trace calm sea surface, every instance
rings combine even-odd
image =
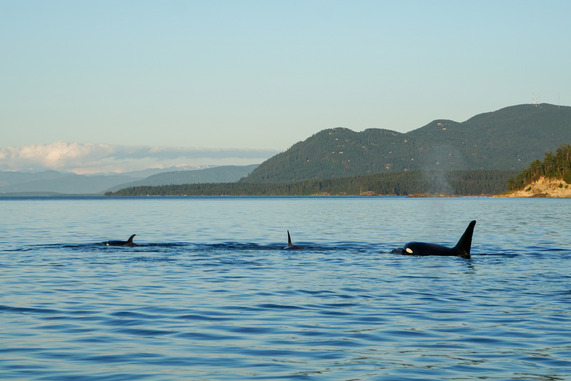
[[[571,200],[459,198],[449,199],[366,198],[307,198],[155,198],[129,199],[0,199],[0,379],[35,380],[278,380],[571,380]],[[472,258],[403,256],[390,252],[412,240],[454,245],[472,219],[477,219],[472,248]],[[125,240],[134,232],[140,247],[108,247],[103,241]],[[285,250],[288,229],[302,250]]]

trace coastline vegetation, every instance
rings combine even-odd
[[[505,192],[507,180],[516,174],[516,171],[493,170],[459,170],[446,172],[442,171],[407,171],[318,180],[308,180],[285,183],[248,183],[244,182],[149,186],[141,186],[125,188],[114,192],[107,192],[104,196],[125,196],[129,197],[138,196],[297,196],[320,195],[399,195],[403,196],[434,194],[456,196],[491,195]]]
[[[508,188],[510,191],[521,190],[543,177],[550,179],[557,179],[562,180],[571,185],[571,145],[565,144],[557,149],[555,153],[551,152],[545,154],[543,161],[538,159],[533,161],[528,167],[515,177],[508,179]]]

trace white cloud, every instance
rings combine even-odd
[[[213,149],[155,146],[124,146],[103,144],[54,142],[49,144],[28,145],[22,146],[0,147],[0,170],[27,171],[34,171],[50,169],[62,171],[70,171],[80,174],[107,172],[125,172],[151,168],[166,168],[174,166],[185,167],[202,167],[214,165],[242,165],[260,163],[278,152],[271,150],[227,149]]]

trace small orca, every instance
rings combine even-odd
[[[406,244],[402,250],[402,255],[410,255],[427,256],[431,255],[440,256],[458,256],[464,258],[470,258],[470,253],[472,237],[476,222],[475,220],[470,222],[467,228],[455,247],[451,248],[431,243],[415,242],[410,242]]]
[[[136,234],[132,234],[127,241],[110,241],[106,242],[106,245],[109,246],[140,246],[133,242],[133,238],[137,235]]]
[[[302,249],[302,247],[292,244],[291,237],[288,229],[287,233],[288,235],[288,245],[285,249],[295,250],[300,249]]]

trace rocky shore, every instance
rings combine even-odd
[[[531,198],[533,197],[538,198],[571,198],[571,185],[562,180],[545,178],[541,177],[540,179],[522,189],[494,196],[497,197]]]

